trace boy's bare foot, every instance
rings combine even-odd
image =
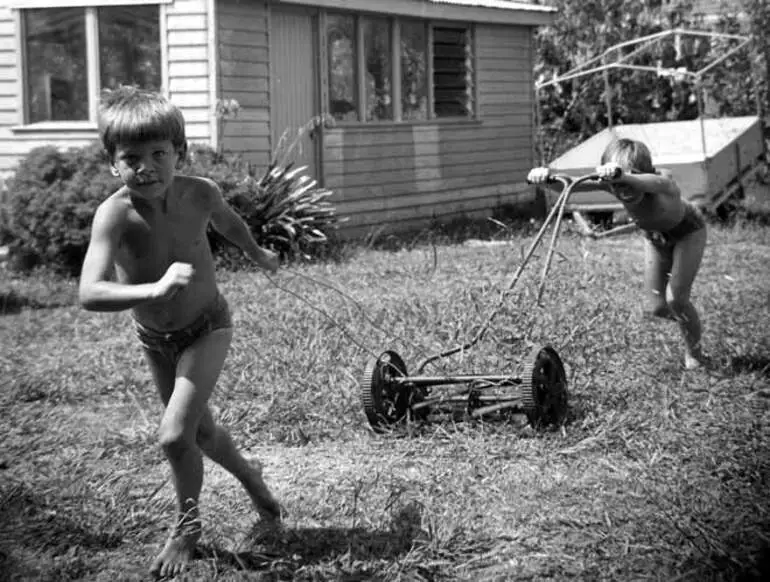
[[[154,561],[150,569],[150,573],[159,578],[173,577],[181,573],[188,563],[192,562],[197,544],[201,536],[201,528],[199,522],[195,524],[188,524],[174,530],[169,537],[163,549]]]
[[[643,318],[647,320],[656,320],[661,319],[671,321],[678,321],[676,316],[667,305],[663,305],[655,308],[643,311]]]
[[[708,361],[703,355],[696,356],[689,354],[685,354],[685,369],[689,371],[690,370],[698,370],[707,367]]]
[[[281,507],[263,480],[262,475],[261,468],[254,468],[244,485],[262,520],[267,522],[278,523],[281,521]]]

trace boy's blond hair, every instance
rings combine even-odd
[[[616,163],[626,171],[641,173],[657,173],[652,162],[652,156],[648,147],[640,141],[627,138],[618,138],[609,143],[601,157],[601,164],[612,163]]]
[[[183,158],[186,153],[187,147],[185,131],[185,122],[182,112],[165,97],[157,93],[130,86],[121,86],[115,89],[104,91],[99,112],[99,133],[102,144],[111,160],[119,143],[134,143],[158,140],[170,140]]]

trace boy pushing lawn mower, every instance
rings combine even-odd
[[[184,120],[180,110],[158,94],[125,87],[106,93],[100,113],[100,137],[109,156],[112,172],[124,185],[103,202],[95,212],[90,242],[83,264],[78,296],[84,309],[96,311],[132,310],[138,338],[165,408],[159,428],[159,441],[171,467],[178,511],[167,542],[150,567],[155,576],[173,576],[181,572],[193,556],[201,531],[198,502],[203,476],[202,452],[241,481],[262,519],[272,523],[280,522],[280,507],[263,480],[259,463],[250,464],[238,451],[226,430],[215,423],[207,404],[223,366],[234,331],[227,302],[217,288],[213,259],[206,236],[208,223],[238,247],[260,267],[274,273],[279,265],[275,254],[258,246],[244,222],[225,201],[218,187],[208,179],[175,175],[187,152]],[[114,265],[117,282],[109,280]]]
[[[648,303],[647,315],[677,321],[684,339],[685,353],[684,363],[686,369],[699,368],[705,361],[701,347],[702,330],[698,314],[690,299],[692,285],[700,266],[707,238],[705,221],[696,207],[682,198],[679,188],[669,175],[657,171],[653,165],[650,151],[644,143],[630,139],[618,139],[609,144],[603,154],[597,172],[600,182],[577,184],[577,190],[602,188],[614,195],[623,205],[634,223],[605,233],[595,233],[579,215],[575,218],[584,235],[599,238],[640,228],[645,235],[645,285]],[[540,167],[530,171],[528,181],[537,184],[550,183],[550,168]],[[670,301],[666,296],[667,288],[670,293]]]

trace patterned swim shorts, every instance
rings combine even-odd
[[[143,325],[136,321],[134,322],[139,341],[144,349],[164,355],[170,361],[176,364],[181,354],[199,339],[218,329],[232,328],[232,321],[227,300],[219,293],[216,298],[201,314],[197,319],[185,328],[168,332],[156,330]]]
[[[682,219],[676,226],[665,232],[657,231],[644,230],[644,236],[649,240],[657,247],[662,248],[672,248],[679,241],[691,234],[705,227],[705,221],[699,210],[692,204],[686,203],[685,213]]]

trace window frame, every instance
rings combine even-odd
[[[450,20],[442,20],[335,9],[322,11],[319,18],[320,62],[321,107],[323,115],[333,119],[333,127],[356,128],[372,128],[394,126],[449,124],[472,124],[480,122],[479,107],[477,26],[474,22],[462,23]],[[467,30],[470,36],[472,69],[471,73],[473,85],[471,89],[473,104],[472,114],[466,116],[436,117],[435,112],[434,94],[435,90],[433,56],[434,26]],[[329,13],[351,16],[355,19],[356,52],[355,91],[356,99],[356,120],[336,120],[331,114],[329,104],[330,97],[328,59],[327,17]],[[367,121],[364,104],[366,100],[364,79],[366,74],[365,62],[361,56],[364,46],[364,28],[361,22],[367,16],[387,18],[390,24],[391,50],[392,119]],[[402,77],[400,37],[401,33],[401,24],[404,20],[421,22],[426,26],[427,104],[427,119],[403,119],[402,100]]]
[[[116,4],[125,5],[155,5],[170,4],[175,0],[121,0],[117,3],[106,0],[59,0],[56,2],[49,0],[11,0],[7,3],[9,8],[18,10],[24,9],[63,8],[106,7],[112,6]]]
[[[99,8],[108,8],[115,5],[104,0],[74,0],[55,2],[48,0],[12,0],[11,5],[15,27],[15,37],[18,76],[17,83],[17,93],[19,97],[18,124],[10,129],[15,133],[38,132],[57,133],[64,132],[95,131],[98,127],[98,116],[100,81],[99,23],[97,15]],[[49,120],[37,122],[29,122],[29,103],[27,97],[27,67],[25,22],[23,11],[29,9],[44,9],[47,8],[81,8],[85,14],[86,52],[88,108],[88,120]],[[166,15],[166,6],[174,0],[121,0],[120,5],[158,5],[159,13],[161,91],[166,92],[168,71],[165,65],[167,52]]]

